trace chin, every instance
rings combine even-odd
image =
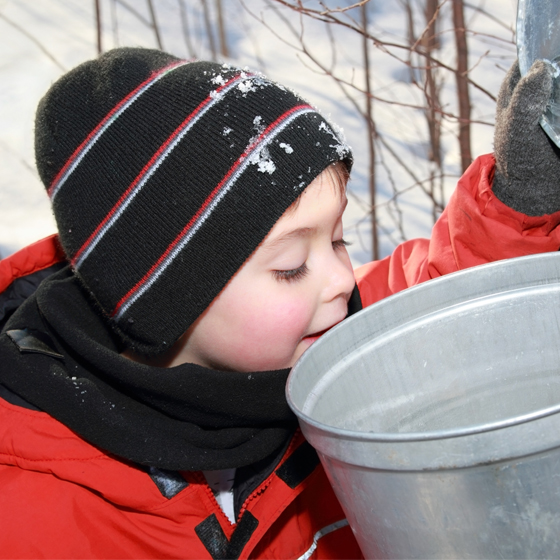
[[[309,344],[305,344],[305,347],[298,348],[291,359],[288,366],[284,366],[292,368],[302,355],[309,346]]]

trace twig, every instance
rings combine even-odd
[[[98,56],[103,52],[102,45],[102,30],[101,13],[100,0],[94,0],[95,12],[96,36],[97,48]]]
[[[211,54],[213,60],[216,60],[217,54],[214,40],[210,18],[210,15],[207,0],[199,0],[202,4],[204,18]]]
[[[0,18],[13,27],[25,36],[37,46],[58,68],[64,72],[66,72],[66,68],[48,51],[44,45],[40,42],[24,28],[6,16],[2,13],[0,13]]]
[[[148,27],[152,27],[152,26],[151,22],[147,19],[140,13],[134,8],[128,4],[125,0],[117,0],[118,3],[131,13],[140,21],[145,25]]]
[[[410,51],[410,46],[401,43],[382,41],[382,40],[363,30],[360,26],[346,22],[332,15],[332,11],[326,13],[308,8],[298,7],[294,6],[285,0],[274,0],[274,1],[291,9],[301,14],[304,14],[316,20],[336,24],[354,31],[361,34],[365,34],[374,44],[378,48],[399,60],[394,54],[390,52],[389,48],[393,48],[403,50]],[[428,57],[429,64],[436,65],[453,73],[457,73],[457,70],[432,56]],[[486,95],[495,102],[497,97],[469,77],[468,80],[471,85]],[[419,52],[423,54],[418,46],[414,52]]]
[[[187,46],[188,55],[192,58],[196,58],[196,53],[194,49],[190,40],[188,25],[187,11],[184,4],[184,0],[178,0],[179,7],[182,27],[183,34],[186,46]]]
[[[163,48],[161,38],[154,8],[152,0],[147,0],[149,10],[152,23],[151,27],[153,28],[156,39],[157,44],[160,50]]]

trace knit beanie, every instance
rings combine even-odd
[[[317,110],[291,91],[261,75],[218,63],[182,60],[160,51],[136,48],[119,48],[78,66],[55,82],[39,104],[36,117],[35,146],[37,167],[52,203],[61,243],[74,272],[125,346],[150,357],[168,349],[211,303],[297,197],[330,164],[343,160],[350,169],[351,152],[338,133]]]

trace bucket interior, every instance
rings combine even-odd
[[[560,404],[560,296],[558,285],[527,288],[478,298],[406,322],[355,347],[354,341],[375,324],[375,312],[339,330],[336,347],[342,349],[328,361],[331,365],[305,397],[301,411],[314,420],[332,427],[355,431],[392,434],[471,430],[520,419],[525,416]],[[324,346],[315,350],[329,354],[334,346],[326,340]]]

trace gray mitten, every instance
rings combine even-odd
[[[555,212],[560,210],[560,150],[547,135],[539,124],[539,120],[546,106],[552,87],[551,67],[543,61],[536,61],[525,76],[521,79],[518,62],[512,66],[502,84],[497,103],[494,143],[496,170],[492,188],[497,198],[513,209],[530,216],[538,216]]]

